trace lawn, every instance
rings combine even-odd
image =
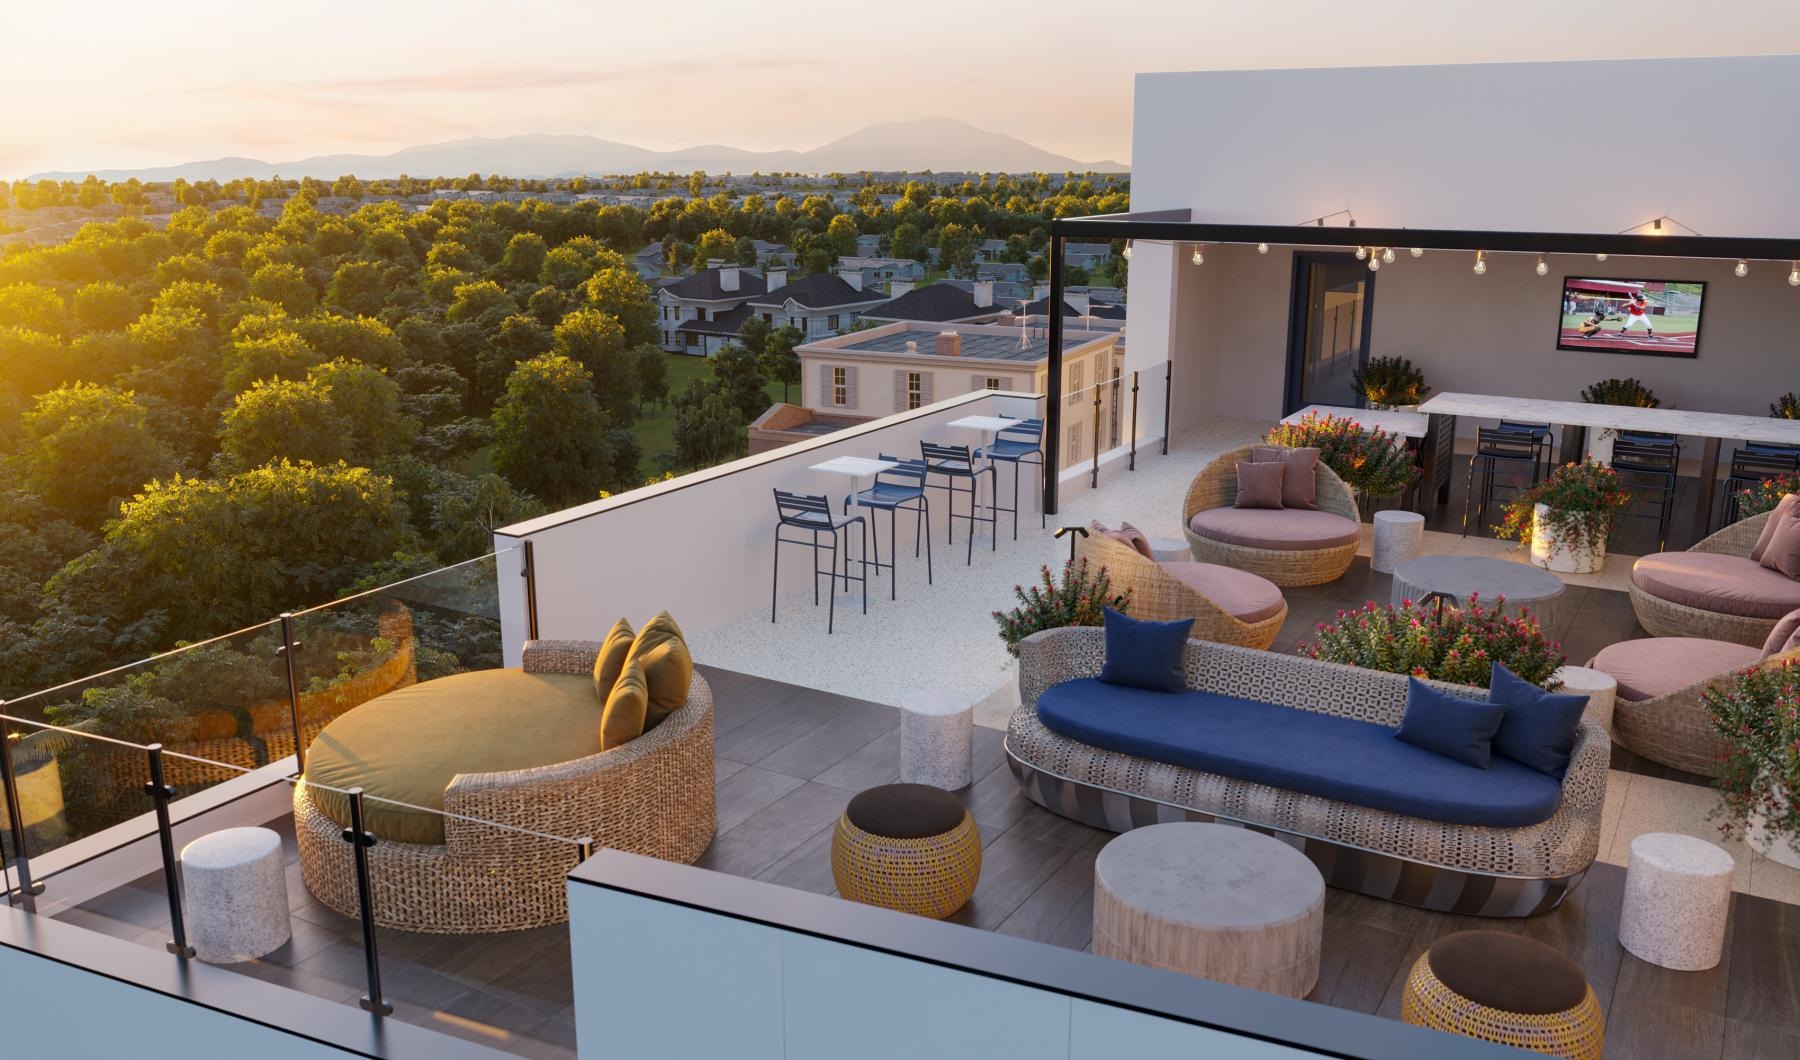
[[[674,451],[675,410],[671,400],[686,389],[690,380],[710,378],[707,358],[668,352],[668,391],[671,403],[644,409],[631,428],[642,450],[640,471],[646,479],[661,472],[663,455]],[[771,383],[767,389],[771,403],[783,401],[783,389],[779,383]]]

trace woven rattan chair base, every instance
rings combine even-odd
[[[981,844],[978,826],[966,811],[961,821],[948,832],[919,838],[890,838],[870,833],[851,823],[847,814],[840,816],[832,839],[831,862],[834,881],[841,898],[936,919],[950,916],[968,902],[978,882],[981,863]]]
[[[1187,529],[1186,534],[1195,561],[1224,565],[1259,575],[1282,587],[1301,587],[1331,583],[1344,575],[1354,560],[1357,550],[1356,543],[1315,550],[1270,550],[1232,544],[1204,538]]]
[[[1401,1018],[1405,1023],[1572,1060],[1601,1060],[1604,1042],[1604,1017],[1591,986],[1578,1006],[1561,1012],[1538,1014],[1515,1013],[1482,1005],[1456,993],[1433,974],[1427,953],[1416,959],[1403,990]]]
[[[1094,567],[1106,570],[1114,591],[1130,591],[1129,613],[1136,618],[1155,621],[1193,619],[1190,638],[1266,650],[1273,645],[1290,611],[1284,598],[1277,614],[1250,623],[1240,619],[1163,568],[1157,561],[1144,557],[1128,546],[1097,534],[1077,538],[1076,555]]]
[[[1632,582],[1629,586],[1629,595],[1639,624],[1654,636],[1687,637],[1727,641],[1754,647],[1761,647],[1779,620],[1725,614],[1704,610],[1673,602],[1653,595]]]

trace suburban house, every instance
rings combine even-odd
[[[874,257],[880,255],[882,237],[878,234],[859,234],[856,241],[857,248],[856,252],[858,256]]]
[[[966,287],[946,280],[916,288],[906,281],[897,281],[890,285],[891,298],[863,312],[863,319],[880,322],[911,321],[930,323],[991,323],[1001,315],[1004,308],[996,303],[995,284],[984,281],[971,281]]]
[[[854,271],[862,274],[865,286],[897,280],[906,281],[918,281],[924,279],[926,270],[923,264],[913,259],[852,256],[842,256],[837,259],[836,270],[840,273]]]
[[[657,291],[658,323],[662,350],[709,356],[729,336],[736,335],[736,326],[721,334],[719,317],[741,308],[752,298],[764,295],[770,285],[779,287],[785,283],[785,270],[772,270],[767,280],[753,270],[734,266],[706,267],[662,285]]]
[[[985,261],[974,264],[974,280],[1001,281],[1016,283],[1028,283],[1031,277],[1028,266],[1017,262]]]
[[[787,244],[752,238],[751,242],[755,252],[757,265],[764,268],[775,267],[788,267],[794,265],[794,254]]]
[[[1111,245],[1103,242],[1095,243],[1070,241],[1064,245],[1064,261],[1068,266],[1091,270],[1108,263],[1112,255]]]
[[[789,325],[799,328],[808,339],[827,336],[849,328],[864,311],[886,300],[886,296],[878,290],[864,288],[861,273],[814,274],[786,284],[784,270],[772,270],[766,292],[759,292],[748,300],[748,309],[775,326]]]
[[[641,270],[646,267],[656,272],[660,272],[666,265],[666,253],[662,241],[653,241],[638,251],[634,256],[634,261]]]

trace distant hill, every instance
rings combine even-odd
[[[584,135],[529,134],[495,138],[473,137],[405,148],[387,155],[336,154],[277,162],[235,157],[135,169],[93,170],[100,179],[155,181],[285,177],[333,179],[348,173],[363,178],[462,176],[472,172],[539,178],[632,173],[650,170],[750,173],[758,171],[849,172],[858,170],[1032,172],[1094,171],[1124,172],[1128,167],[1115,161],[1084,162],[1050,152],[1009,135],[984,130],[957,119],[934,117],[874,124],[810,150],[754,151],[720,145],[703,145],[680,150],[656,151]],[[90,170],[39,173],[29,179],[82,179]]]

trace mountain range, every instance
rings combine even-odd
[[[276,162],[232,157],[147,168],[37,173],[31,179],[81,179],[91,172],[102,179],[159,181],[283,177],[332,179],[348,173],[363,178],[462,176],[472,172],[542,178],[663,171],[750,172],[959,171],[1008,172],[1124,172],[1128,167],[1115,161],[1083,162],[1036,147],[1011,135],[984,130],[959,119],[935,117],[873,124],[810,150],[757,151],[713,144],[662,152],[585,135],[529,134],[500,137],[471,137],[409,147],[387,154],[333,154]]]

